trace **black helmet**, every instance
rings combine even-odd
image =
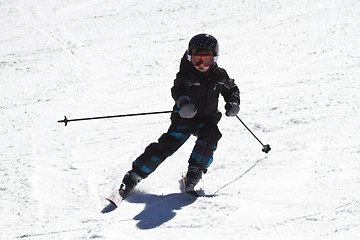
[[[199,34],[195,36],[190,40],[188,48],[188,54],[191,55],[193,49],[203,49],[210,50],[213,52],[214,56],[218,56],[219,54],[219,46],[218,42],[215,37],[212,36],[208,34]]]

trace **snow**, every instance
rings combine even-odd
[[[351,240],[360,239],[360,133],[359,96],[360,52],[360,3],[355,0],[322,0],[184,1],[150,0],[146,1],[84,0],[17,0],[0,2],[0,68],[1,100],[0,173],[0,239],[182,239],[281,239]],[[156,141],[169,125],[169,114],[75,122],[70,122],[67,127],[56,122],[64,117],[75,118],[170,110],[173,104],[170,91],[181,58],[191,37],[202,32],[213,34],[220,43],[219,65],[225,68],[241,90],[241,111],[239,116],[265,144],[271,144],[272,150],[267,154],[261,152],[261,146],[236,118],[223,117],[219,125],[223,135],[214,157],[214,162],[198,186],[204,197],[195,199],[180,192],[179,175],[185,170],[195,139],[191,138],[181,149],[163,163],[155,172],[142,182],[119,208],[112,211],[104,198],[117,187],[133,161],[149,143]],[[220,100],[220,111],[225,103]]]

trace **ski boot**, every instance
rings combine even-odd
[[[120,187],[119,192],[122,197],[125,197],[131,190],[135,188],[135,186],[143,179],[139,175],[132,170],[129,170],[125,175],[123,179],[123,181]]]
[[[195,197],[199,197],[200,196],[199,194],[194,188],[201,179],[203,172],[203,170],[198,167],[189,166],[187,174],[183,177],[185,192]]]
[[[190,187],[190,188],[194,189],[194,188],[198,183],[201,180],[203,172],[199,167],[189,166],[188,169],[187,173],[185,177],[186,185],[186,187]]]

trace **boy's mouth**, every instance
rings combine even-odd
[[[201,72],[203,72],[207,70],[207,68],[202,65],[200,66],[196,66],[197,70]]]

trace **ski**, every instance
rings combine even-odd
[[[105,198],[107,200],[111,203],[115,205],[116,207],[120,207],[119,206],[123,200],[124,200],[125,196],[120,194],[119,189],[116,189],[112,194]]]
[[[191,195],[195,197],[200,197],[199,193],[192,187],[186,185],[186,179],[184,174],[181,174],[184,188],[184,192]]]

